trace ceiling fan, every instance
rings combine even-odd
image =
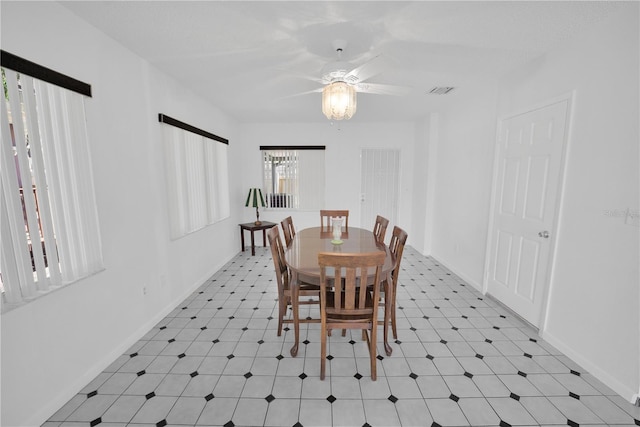
[[[347,42],[343,40],[334,40],[333,45],[337,55],[337,60],[326,64],[321,70],[321,79],[312,79],[321,83],[323,87],[299,94],[299,95],[322,92],[322,106],[323,114],[330,120],[338,120],[349,119],[355,114],[357,106],[357,93],[365,93],[385,95],[405,95],[409,93],[409,88],[400,86],[367,82],[367,80],[381,72],[381,54],[376,56],[364,63],[355,67],[350,63],[342,60],[342,54],[346,47]]]

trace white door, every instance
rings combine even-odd
[[[541,108],[505,119],[501,123],[496,166],[497,178],[494,190],[493,223],[491,229],[488,269],[487,292],[499,300],[535,326],[539,326],[550,277],[549,272],[552,256],[552,245],[561,180],[562,163],[566,134],[569,101],[565,99]]]
[[[361,149],[361,218],[360,223],[362,228],[368,228],[372,229],[377,215],[381,215],[391,221],[387,233],[388,237],[394,224],[396,224],[399,182],[400,150],[386,149]]]

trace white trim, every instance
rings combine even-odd
[[[556,197],[555,209],[553,221],[552,235],[547,276],[548,285],[543,296],[543,302],[540,315],[540,321],[538,326],[540,331],[545,331],[549,312],[548,308],[551,302],[551,291],[554,285],[554,281],[556,270],[556,256],[558,247],[559,235],[562,223],[562,214],[564,206],[567,176],[567,170],[566,166],[573,133],[574,103],[575,105],[575,91],[565,94],[564,98],[559,99],[555,102],[567,101],[564,144],[562,148],[560,163],[558,190]]]
[[[557,338],[548,332],[540,330],[539,334],[541,338],[553,346],[580,366],[590,374],[610,388],[615,392],[632,403],[636,403],[634,397],[637,396],[636,391],[625,385],[585,357],[581,353],[566,345],[565,341]]]
[[[542,297],[541,310],[538,325],[533,325],[541,331],[545,330],[550,302],[555,266],[558,241],[556,237],[558,234],[565,192],[567,155],[572,133],[573,110],[575,90],[532,105],[521,110],[498,117],[497,121],[494,151],[492,186],[490,205],[489,220],[486,243],[483,280],[481,288],[483,294],[487,293],[491,258],[493,251],[493,239],[495,211],[496,191],[498,176],[498,169],[497,164],[499,157],[503,122],[511,118],[563,102],[567,102],[565,127],[560,161],[558,189],[555,204],[555,210],[551,230],[552,239],[549,254],[549,266],[546,279],[547,284]]]
[[[497,192],[496,190],[499,173],[498,163],[500,151],[502,130],[502,125],[504,118],[498,118],[496,125],[496,133],[494,145],[494,157],[492,167],[492,180],[490,200],[490,209],[488,219],[485,254],[484,270],[481,289],[483,294],[486,294],[488,290],[488,278],[490,267],[491,255],[493,246],[492,243],[492,238],[494,229],[495,203],[497,196]]]
[[[465,282],[481,293],[486,294],[482,290],[482,284],[476,281],[466,274],[462,272],[457,271],[453,268],[449,267],[454,264],[447,261],[442,261],[442,259],[432,255],[424,255],[428,256],[444,267],[451,271],[454,274],[459,277]]]
[[[559,339],[538,327],[538,335],[545,341],[550,344],[581,367],[587,372],[593,376],[615,392],[635,405],[637,399],[640,397],[640,393],[636,393],[633,389],[625,385],[585,357],[581,353],[566,345],[564,341]],[[435,261],[452,272],[454,274],[462,279],[468,284],[480,291],[481,289],[480,284],[471,279],[465,274],[451,268],[449,263],[431,255],[425,255],[430,257]],[[487,297],[496,299],[491,295],[483,292]],[[534,324],[530,326],[535,328]],[[506,309],[510,310],[507,306]]]
[[[498,128],[501,122],[517,116],[538,110],[564,101],[568,101],[572,105],[572,101],[575,97],[575,91],[570,91],[549,99],[535,103],[519,110],[505,114],[502,116],[498,117]]]

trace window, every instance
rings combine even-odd
[[[267,208],[276,208],[306,210],[319,210],[324,204],[325,171],[325,146],[299,146],[285,147],[261,146],[263,169],[263,186],[266,198]]]
[[[201,130],[160,113],[159,120],[165,124],[164,128],[165,154],[167,169],[167,179],[170,223],[172,239],[178,238],[228,217],[230,212],[227,157],[228,140]]]
[[[28,301],[51,290],[89,276],[103,268],[101,245],[86,124],[83,94],[58,85],[60,76],[67,80],[71,79],[2,51],[2,72],[5,108],[1,115],[2,155],[0,215],[1,213],[1,245],[0,282],[3,312]],[[28,75],[30,71],[55,85]],[[28,67],[20,68],[23,61]]]

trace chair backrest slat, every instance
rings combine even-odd
[[[296,234],[291,215],[290,217],[288,217],[281,221],[281,226],[283,230],[283,234],[285,239],[285,243],[288,247],[291,243]]]
[[[349,210],[320,210],[321,224],[321,231],[331,231],[331,218],[343,218],[344,220],[343,226],[345,231],[348,232],[348,228]]]
[[[395,260],[394,269],[393,267],[392,275],[394,283],[398,281],[397,280],[404,248],[408,237],[408,235],[404,230],[397,226],[394,226],[391,239],[389,245],[389,249]]]
[[[389,222],[389,220],[377,214],[373,230],[373,234],[378,242],[384,243],[384,239]]]
[[[280,236],[278,227],[272,227],[267,232],[267,236],[271,250],[276,276],[279,293],[289,288],[289,271],[285,261],[284,248]]]
[[[334,307],[326,307],[327,313],[355,315],[373,314],[377,304],[366,307],[367,293],[372,290],[360,284],[372,283],[368,280],[369,274],[369,268],[375,268],[374,283],[380,283],[380,276],[386,253],[382,251],[359,254],[326,252],[318,254],[318,261],[321,268],[321,296],[327,289],[329,279],[334,279]],[[377,301],[379,294],[379,286],[372,286],[373,301]],[[333,277],[327,277],[327,271],[329,267],[333,268]]]

